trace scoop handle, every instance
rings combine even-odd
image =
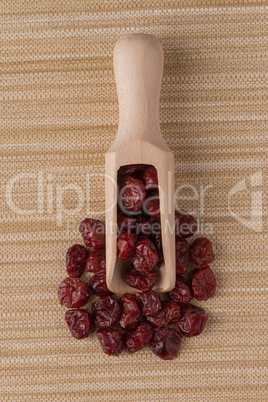
[[[116,43],[113,56],[115,77],[119,102],[119,126],[116,141],[123,142],[128,142],[132,140],[146,140],[161,146],[164,142],[159,125],[159,104],[163,66],[163,50],[160,42],[155,36],[146,34],[132,34],[121,37]]]

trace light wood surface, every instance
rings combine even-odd
[[[134,293],[138,291],[126,285],[124,278],[126,265],[117,260],[117,242],[116,233],[117,211],[117,172],[120,166],[136,163],[150,164],[156,167],[158,174],[160,202],[160,209],[164,263],[161,268],[159,278],[154,289],[159,292],[165,292],[173,288],[175,284],[175,246],[174,223],[174,156],[165,143],[160,130],[159,121],[159,103],[163,66],[163,49],[158,39],[154,35],[136,34],[122,36],[117,42],[114,49],[114,68],[119,104],[119,125],[116,138],[112,146],[105,155],[106,181],[105,185],[106,197],[106,255],[107,285],[112,292],[119,293]]]

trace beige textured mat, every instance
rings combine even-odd
[[[0,192],[0,263],[0,401],[9,401],[175,402],[182,401],[267,401],[268,373],[267,367],[268,315],[267,147],[268,125],[267,73],[268,1],[212,1],[95,1],[1,0],[0,5],[1,41]],[[127,32],[143,32],[157,34],[164,48],[165,62],[161,98],[161,129],[176,158],[176,182],[179,205],[199,217],[200,233],[210,237],[216,246],[217,258],[213,266],[218,283],[216,297],[203,304],[211,317],[201,337],[184,340],[179,358],[171,362],[160,361],[147,349],[132,356],[124,354],[117,358],[110,358],[102,353],[95,335],[79,343],[71,338],[64,321],[64,308],[58,307],[57,287],[65,275],[65,252],[71,244],[82,241],[76,227],[84,216],[103,216],[104,200],[104,153],[112,143],[116,132],[118,109],[112,66],[112,50],[117,38]]]

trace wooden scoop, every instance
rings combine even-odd
[[[164,262],[160,269],[159,279],[153,289],[158,292],[167,292],[175,286],[175,242],[174,219],[174,156],[165,143],[160,130],[159,121],[159,103],[163,66],[163,49],[158,39],[152,35],[142,34],[132,34],[121,37],[117,42],[114,49],[114,68],[119,104],[119,125],[116,138],[112,146],[105,155],[106,180],[105,184],[106,192],[106,256],[107,286],[112,292],[121,294],[126,293],[137,293],[137,290],[127,285],[124,278],[126,268],[126,264],[117,260],[117,171],[122,165],[137,164],[151,164],[157,169],[158,175],[160,206],[160,213]]]

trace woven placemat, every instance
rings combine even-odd
[[[83,401],[106,402],[119,401],[139,402],[218,401],[267,401],[268,284],[267,265],[267,107],[267,67],[268,1],[211,0],[207,1],[104,1],[1,0],[0,5],[1,38],[0,203],[1,232],[0,253],[1,264],[0,273],[0,401]],[[176,186],[178,205],[198,216],[199,234],[209,237],[215,245],[217,257],[213,265],[218,285],[215,297],[205,303],[197,303],[207,310],[210,319],[201,337],[183,340],[179,358],[170,362],[161,361],[147,349],[130,356],[123,352],[118,358],[109,357],[102,352],[94,334],[82,342],[72,339],[64,321],[64,309],[58,305],[57,287],[65,276],[65,252],[73,243],[82,241],[76,227],[85,216],[104,217],[104,153],[112,143],[117,129],[118,108],[112,62],[113,45],[122,34],[140,32],[156,34],[164,48],[165,60],[160,109],[161,129],[169,147],[174,151],[176,163]]]

